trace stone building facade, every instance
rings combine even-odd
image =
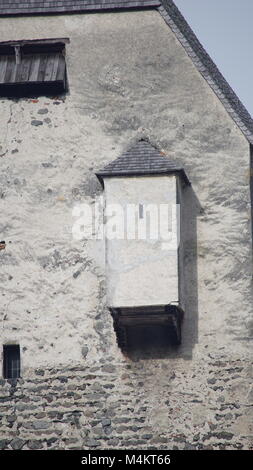
[[[65,93],[24,96],[8,96],[4,73],[0,84],[1,130],[0,155],[1,261],[1,357],[3,373],[0,383],[0,449],[248,449],[252,446],[252,300],[251,147],[253,140],[253,121],[213,63],[171,0],[121,1],[77,0],[47,3],[43,1],[8,2],[0,0],[0,64],[8,55],[8,47],[14,48],[15,63],[19,65],[19,42],[64,38],[67,79]],[[107,285],[110,280],[104,239],[73,238],[72,229],[76,221],[74,207],[86,203],[92,206],[104,191],[96,174],[142,139],[146,141],[172,162],[178,161],[192,184],[184,186],[185,195],[181,210],[184,250],[178,273],[184,277],[184,314],[181,346],[164,345],[164,335],[159,331],[156,343],[148,342],[143,349],[135,346],[129,354],[119,347],[114,323],[107,300]],[[6,346],[20,346],[20,378],[7,378],[4,369]],[[160,292],[161,284],[170,280],[156,275],[153,285],[154,292]],[[157,193],[154,179],[147,181],[147,191]],[[143,282],[150,271],[143,269]],[[6,70],[11,67],[8,57],[5,61]],[[164,250],[163,264],[169,260]]]

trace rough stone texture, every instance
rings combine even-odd
[[[249,449],[252,445],[252,364],[252,272],[248,143],[198,72],[157,11],[0,19],[1,40],[29,38],[70,37],[66,55],[70,93],[66,97],[1,100],[1,200],[0,240],[6,240],[6,249],[1,251],[1,344],[16,342],[20,344],[22,355],[22,379],[15,384],[0,381],[0,411],[1,417],[0,446],[11,449],[17,445],[27,449],[41,444],[43,449],[108,448]],[[92,202],[102,191],[94,173],[121,154],[129,144],[144,135],[183,166],[192,183],[183,211],[193,217],[187,218],[189,231],[185,241],[186,309],[182,347],[159,354],[151,349],[144,358],[140,350],[131,359],[123,355],[117,346],[112,320],[106,308],[104,250],[103,241],[73,240],[71,232],[73,222],[72,209],[78,202]],[[39,109],[49,109],[43,125],[34,126]],[[103,419],[111,419],[110,425],[102,426]],[[81,349],[87,345],[88,349],[85,359]]]
[[[25,441],[21,439],[17,438],[16,438],[14,439],[10,442],[11,449],[12,448],[14,450],[18,450],[22,449],[25,443]]]
[[[191,448],[232,449],[249,448],[252,429],[252,421],[248,415],[250,405],[246,397],[250,382],[246,363],[240,360],[223,360],[221,373],[221,361],[208,355],[197,363],[177,358],[135,362],[119,360],[114,374],[103,373],[99,362],[83,367],[70,367],[65,371],[68,382],[65,387],[59,386],[62,369],[46,369],[44,379],[31,374],[24,385],[18,385],[14,395],[10,397],[8,384],[2,389],[8,400],[0,404],[1,414],[16,408],[17,419],[14,428],[9,428],[7,416],[2,419],[1,432],[9,438],[0,441],[1,448],[29,449],[52,448],[121,448],[166,449],[175,446],[180,449]],[[216,377],[219,388],[215,390],[207,381],[210,376]],[[46,414],[42,421],[34,421],[35,412]],[[25,410],[17,410],[17,404],[25,404]],[[21,436],[10,441],[10,436]],[[114,386],[108,390],[108,384]],[[240,375],[235,374],[240,368]],[[41,422],[41,427],[34,425]],[[144,385],[139,386],[140,379]]]
[[[43,125],[43,122],[39,120],[32,120],[31,123],[31,125],[38,127],[38,126]]]

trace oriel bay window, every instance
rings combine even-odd
[[[105,166],[97,175],[104,189],[105,209],[107,217],[110,207],[120,206],[123,218],[129,222],[128,217],[129,207],[137,207],[136,219],[138,226],[136,236],[132,236],[135,231],[127,226],[124,236],[119,239],[109,236],[105,226],[106,240],[107,280],[106,278],[108,307],[113,317],[118,343],[123,350],[127,350],[131,340],[129,336],[130,332],[143,331],[146,337],[152,337],[152,331],[159,330],[165,331],[170,344],[181,344],[181,323],[184,312],[184,293],[183,244],[180,239],[181,215],[180,207],[183,203],[184,191],[190,183],[188,178],[182,166],[174,160],[170,160],[158,149],[146,140],[142,139],[123,153],[120,157]],[[109,217],[111,232],[112,219]],[[146,227],[148,220],[151,225]],[[131,237],[127,236],[131,231]]]

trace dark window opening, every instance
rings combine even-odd
[[[118,345],[124,353],[130,357],[136,354],[145,357],[162,357],[176,349],[181,343],[181,326],[183,318],[183,311],[179,306],[173,305],[157,306],[112,308],[110,309],[114,322],[114,328],[116,333]]]
[[[49,95],[56,96],[67,91],[67,80],[65,56],[65,44],[70,41],[67,39],[48,39],[48,40],[4,42],[0,43],[0,96],[5,97],[19,97]]]
[[[20,377],[20,346],[18,345],[4,345],[3,348],[3,374],[4,378],[9,379],[15,379]]]
[[[162,350],[170,347],[173,339],[173,335],[171,330],[168,326],[162,325],[155,325],[143,326],[137,325],[139,326],[131,327],[132,326],[127,327],[128,347],[129,350],[141,350],[147,352],[149,352],[154,349],[157,350]]]
[[[139,218],[142,219],[144,218],[144,209],[143,204],[139,204]]]

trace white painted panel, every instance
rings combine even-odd
[[[164,240],[160,231],[160,220],[161,210],[165,210],[166,204],[168,212],[168,228],[171,233],[172,225],[177,233],[180,218],[176,211],[176,176],[166,176],[110,178],[105,179],[105,187],[106,209],[108,210],[117,203],[122,214],[122,225],[117,233],[125,235],[121,239],[107,239],[106,244],[107,274],[107,300],[110,307],[157,305],[165,305],[179,300],[178,287],[178,261],[177,238],[173,250],[168,240]],[[145,210],[148,205],[154,217],[150,225],[154,238],[138,239],[127,239],[129,220],[125,217],[130,204],[136,204],[136,224],[143,221],[139,216],[138,204],[142,204]],[[110,238],[113,218],[108,217],[110,220],[107,234]],[[156,208],[158,216],[158,232],[155,231],[156,212]],[[174,223],[171,222],[174,215]],[[136,236],[140,233],[136,230]]]

